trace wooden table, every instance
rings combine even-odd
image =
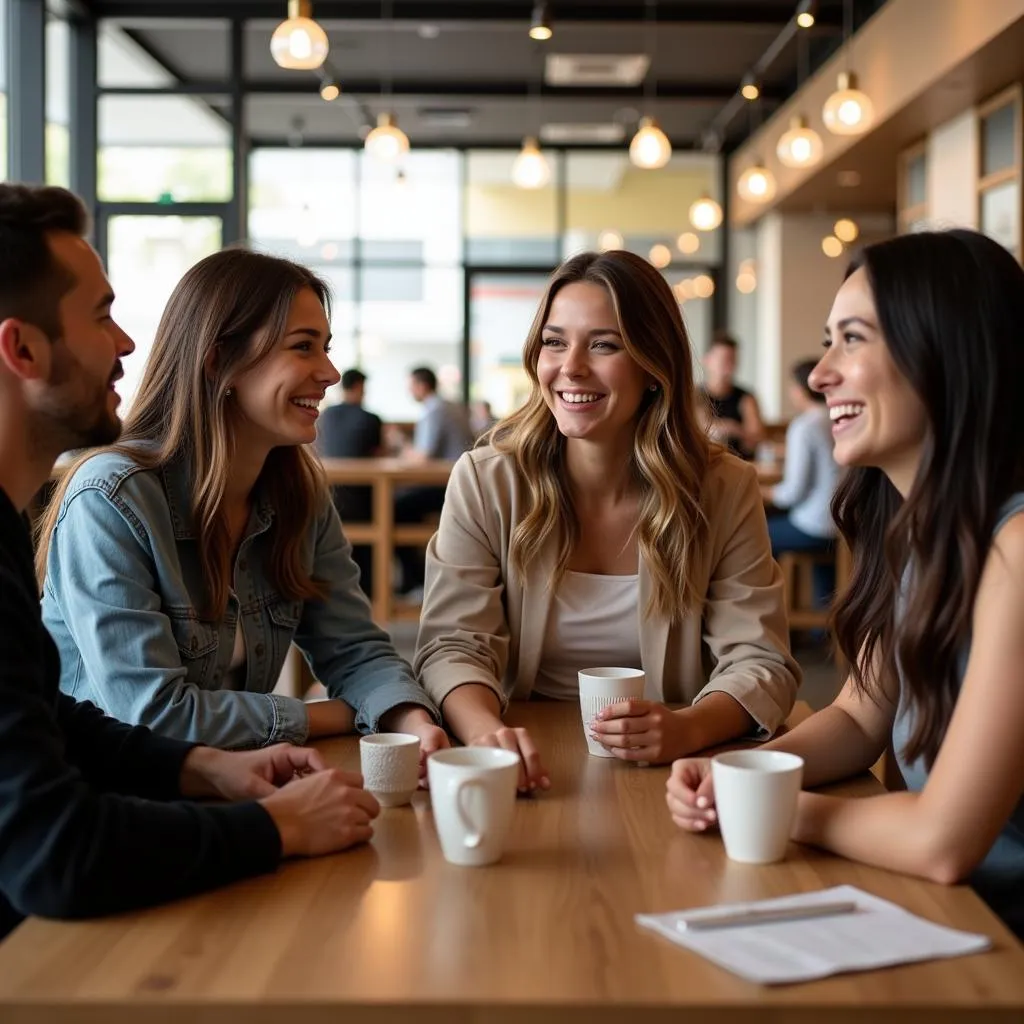
[[[344,522],[345,533],[352,544],[369,544],[373,550],[373,577],[371,605],[375,621],[384,628],[395,618],[403,617],[401,608],[395,604],[392,586],[392,565],[395,547],[403,545],[426,545],[437,526],[430,524],[394,524],[394,496],[397,489],[414,486],[446,486],[454,463],[443,460],[432,460],[415,465],[395,458],[370,459],[324,459],[323,464],[330,485],[367,486],[373,488],[372,521],[368,523]],[[418,617],[418,608],[412,608],[409,613]]]
[[[450,866],[441,857],[425,792],[416,795],[413,806],[382,811],[373,844],[331,857],[287,864],[276,874],[158,909],[87,923],[26,922],[0,948],[0,1019],[6,1024],[164,1024],[181,1021],[257,1024],[624,1024],[840,1022],[866,1019],[874,1024],[1024,1019],[1024,951],[969,888],[940,886],[857,865],[793,844],[784,863],[756,868],[727,861],[718,836],[685,834],[672,826],[662,799],[667,768],[641,768],[587,756],[576,706],[537,702],[513,707],[509,720],[532,728],[543,749],[553,781],[552,792],[518,802],[511,839],[501,864],[479,869]],[[993,952],[777,988],[757,987],[634,925],[633,914],[811,890],[850,882],[943,924],[987,933],[996,941]],[[349,769],[358,765],[357,742],[348,737],[321,745],[330,760]],[[853,795],[877,791],[877,784],[867,777],[844,788]]]

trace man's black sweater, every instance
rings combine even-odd
[[[59,653],[42,623],[34,575],[31,542],[24,523],[4,491],[0,488],[0,939],[28,914],[74,918],[101,915],[166,901],[274,869],[281,858],[280,836],[269,814],[256,803],[206,807],[178,799],[181,768],[192,745],[156,736],[147,728],[127,726],[106,716],[91,703],[79,703],[59,692]]]

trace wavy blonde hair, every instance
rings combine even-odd
[[[231,583],[231,542],[222,505],[234,453],[234,404],[228,395],[229,381],[264,360],[284,335],[292,303],[300,291],[309,287],[329,313],[329,287],[308,269],[290,261],[242,249],[227,249],[205,258],[190,269],[175,288],[162,315],[140,386],[118,444],[102,450],[123,453],[147,469],[159,469],[180,458],[190,465],[191,502],[206,593],[202,614],[212,622],[223,616]],[[302,445],[273,448],[260,475],[259,486],[276,512],[271,530],[270,581],[283,597],[302,600],[326,596],[326,585],[311,578],[304,568],[304,549],[310,529],[328,493],[320,463]],[[48,548],[67,486],[79,466],[98,453],[91,449],[71,465],[40,520],[37,531],[36,571],[41,585],[45,576]]]
[[[537,372],[543,330],[556,294],[568,284],[586,282],[605,287],[611,298],[626,353],[657,383],[657,391],[646,391],[637,414],[631,462],[634,481],[641,500],[636,530],[640,552],[653,578],[653,591],[646,612],[679,622],[687,612],[701,608],[705,595],[696,589],[688,571],[698,546],[707,538],[708,525],[701,506],[702,484],[713,454],[698,418],[691,345],[678,305],[662,275],[640,256],[617,250],[573,256],[553,273],[525,342],[523,363],[533,385],[526,404],[495,427],[487,439],[499,451],[511,456],[528,494],[527,512],[511,536],[510,565],[522,576],[551,538],[557,538],[558,554],[552,585],[562,577],[581,534],[565,472],[565,439],[544,399]]]

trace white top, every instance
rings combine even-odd
[[[839,477],[839,467],[833,458],[833,441],[828,410],[823,404],[803,412],[792,420],[787,429],[783,480],[772,490],[772,504],[781,509],[788,509],[791,522],[806,534],[824,539],[835,536],[836,528],[831,515],[830,503]]]
[[[556,699],[575,700],[579,697],[578,671],[595,667],[618,667],[641,668],[638,615],[639,575],[600,575],[566,571],[555,594],[546,628],[539,669],[534,688],[540,695]]]

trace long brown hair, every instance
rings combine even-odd
[[[864,267],[871,287],[881,332],[894,363],[924,403],[929,424],[918,470],[905,501],[879,467],[858,467],[847,472],[833,500],[833,515],[854,557],[853,577],[834,614],[836,634],[856,688],[878,700],[884,690],[894,692],[900,672],[916,717],[904,754],[907,759],[934,763],[959,692],[960,657],[969,642],[974,601],[1001,504],[1024,487],[1024,428],[1019,391],[1024,375],[1024,272],[1002,246],[973,231],[910,234],[868,247],[851,263],[847,276]],[[910,569],[905,591],[901,595],[901,580]]]
[[[511,537],[510,565],[522,575],[550,538],[558,538],[558,558],[553,583],[562,576],[579,538],[579,526],[564,469],[565,441],[544,399],[537,372],[543,330],[556,294],[569,283],[586,282],[603,286],[611,297],[625,351],[657,384],[657,391],[647,391],[637,415],[631,469],[641,498],[637,534],[641,554],[650,570],[654,585],[648,611],[677,622],[703,602],[688,573],[695,552],[707,535],[707,523],[701,507],[702,484],[711,457],[709,443],[699,424],[690,341],[677,303],[663,276],[641,257],[619,250],[600,253],[582,253],[567,260],[553,273],[525,342],[523,364],[533,384],[527,403],[492,430],[489,439],[498,451],[511,455],[528,494],[527,512]]]
[[[263,361],[283,336],[293,300],[302,289],[310,288],[329,312],[329,292],[326,284],[308,269],[287,260],[242,249],[227,249],[205,258],[189,270],[175,288],[162,315],[140,385],[119,442],[108,450],[125,454],[147,469],[158,469],[178,459],[189,464],[191,502],[205,587],[204,616],[216,621],[226,608],[231,581],[231,545],[222,506],[234,450],[233,405],[227,393],[230,379]],[[273,448],[266,461],[259,480],[261,492],[274,509],[268,577],[283,598],[302,599],[323,597],[326,585],[312,579],[304,567],[304,547],[321,503],[326,501],[326,486],[319,462],[302,445]],[[48,546],[68,483],[79,466],[97,453],[91,450],[70,466],[39,524],[36,566],[41,583],[45,574]]]

